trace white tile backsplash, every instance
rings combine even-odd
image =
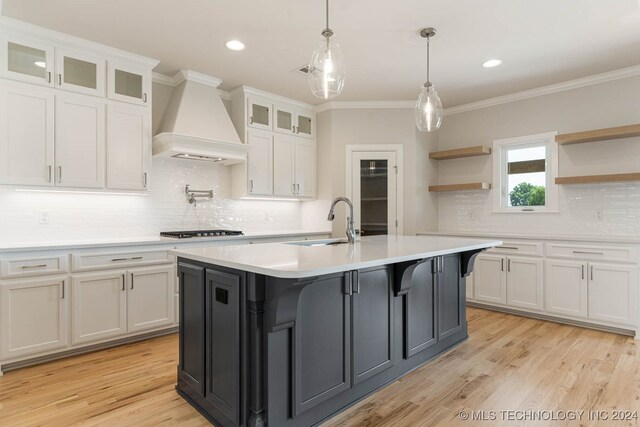
[[[234,200],[230,198],[230,168],[209,163],[184,160],[154,158],[150,183],[151,188],[147,195],[101,194],[72,192],[0,190],[0,243],[37,241],[142,237],[157,235],[161,230],[211,228],[239,229],[246,232],[281,231],[300,230],[302,225],[301,212],[303,203],[292,201],[264,201]],[[188,203],[184,191],[185,184],[190,184],[194,190],[214,190],[214,200],[199,200],[196,207]],[[40,216],[43,211],[48,213],[50,223],[46,225],[40,224]],[[314,228],[307,219],[305,229]],[[325,224],[319,224],[315,229],[319,229]]]
[[[492,213],[492,199],[494,190],[486,192],[476,191],[440,194],[438,206],[439,230],[451,231],[491,233],[554,234],[573,236],[611,236],[640,237],[640,183],[609,183],[593,185],[571,185],[559,186],[559,213]],[[596,220],[595,215],[596,211],[602,212],[602,220]]]

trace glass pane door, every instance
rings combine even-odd
[[[56,83],[60,88],[81,93],[100,96],[104,96],[105,79],[106,65],[103,59],[93,57],[80,52],[61,50],[56,50],[56,70],[57,76]]]
[[[304,115],[300,114],[297,116],[298,120],[298,133],[302,136],[312,136],[312,121],[311,117]]]
[[[9,37],[0,39],[0,56],[0,72],[1,76],[36,84],[48,86],[53,86],[53,79],[52,72],[54,68],[53,59],[53,46],[40,43],[19,40]]]
[[[355,223],[362,236],[397,234],[397,217],[396,156],[396,152],[353,152],[352,157],[352,197],[355,209]]]
[[[265,102],[258,101],[254,101],[250,99],[248,102],[248,125],[255,128],[266,130],[272,130],[271,119],[271,105]]]
[[[142,75],[136,74],[117,69],[114,72],[114,90],[116,94],[135,98],[142,99],[143,95],[143,79]]]
[[[388,160],[360,160],[360,199],[361,223],[360,227],[362,235],[384,235],[388,234]]]
[[[294,117],[293,112],[280,108],[275,107],[275,130],[283,133],[290,134],[294,133],[294,126],[293,121]]]

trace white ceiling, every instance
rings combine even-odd
[[[444,103],[448,107],[634,65],[640,64],[640,0],[331,0],[331,26],[343,48],[347,67],[346,86],[338,101],[387,100],[409,100],[415,98],[425,78],[425,44],[416,33],[421,27],[434,26],[438,32],[431,45],[431,77]],[[324,0],[4,0],[3,15],[162,60],[156,71],[170,75],[182,67],[221,78],[224,82],[221,88],[229,90],[243,84],[315,104],[322,103],[310,95],[305,76],[291,72],[294,68],[306,64],[324,26]],[[231,52],[224,47],[224,41],[237,37],[248,45],[244,52]],[[485,70],[480,64],[491,58],[503,59],[503,65]]]

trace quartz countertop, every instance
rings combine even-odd
[[[418,231],[416,235],[435,236],[474,237],[475,238],[495,238],[515,240],[542,240],[565,241],[604,243],[640,244],[640,236],[614,236],[610,235],[594,236],[585,235],[577,236],[566,235],[524,234],[502,233],[453,231]]]
[[[0,242],[0,252],[20,252],[29,251],[52,250],[85,249],[118,246],[174,245],[179,245],[207,242],[234,241],[250,240],[256,238],[283,237],[290,237],[294,238],[303,236],[324,235],[330,235],[332,231],[315,231],[291,230],[289,231],[253,232],[248,232],[243,235],[235,236],[204,237],[181,239],[156,236],[127,238],[68,240],[15,242],[9,243]]]
[[[179,257],[215,265],[281,278],[304,278],[413,260],[498,246],[502,244],[500,240],[431,236],[366,236],[359,239],[354,245],[344,244],[321,246],[301,246],[289,243],[266,243],[257,245],[209,246],[169,250],[170,253]]]

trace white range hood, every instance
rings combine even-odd
[[[170,157],[191,160],[209,161],[224,165],[229,165],[246,161],[249,146],[242,144],[225,107],[218,93],[217,88],[220,84],[221,80],[189,71],[181,71],[172,78],[178,83],[174,90],[161,123],[160,131],[153,139],[153,156]]]

